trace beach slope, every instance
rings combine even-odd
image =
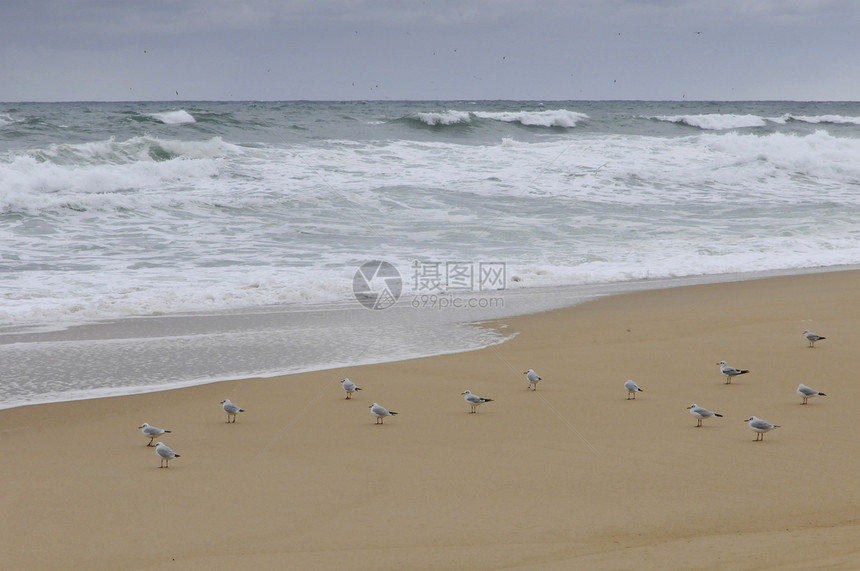
[[[140,395],[0,410],[3,494],[0,498],[0,554],[4,569],[284,569],[453,569],[860,568],[860,441],[856,421],[860,398],[858,339],[860,335],[860,272],[846,271],[633,293],[596,300],[576,307],[485,324],[518,334],[506,343],[474,352],[272,378],[241,380]],[[165,470],[137,427],[144,422],[172,430],[160,438],[180,455]],[[758,442],[744,420],[754,415],[781,426]],[[693,402],[724,416],[705,419],[701,428],[686,409]],[[399,413],[377,426],[368,408],[373,401]],[[726,385],[718,361],[751,371]],[[795,391],[800,382],[827,393],[804,404]],[[461,393],[467,389],[491,400],[472,413]],[[246,410],[231,424],[219,403],[228,398]],[[542,376],[536,391],[528,390],[523,372],[532,367]],[[339,382],[347,376],[363,389],[347,400]],[[807,328],[828,338],[809,348],[802,334]],[[624,381],[634,379],[643,390],[629,401]]]

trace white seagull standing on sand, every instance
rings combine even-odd
[[[471,406],[471,413],[476,413],[476,408],[480,405],[487,402],[492,402],[494,399],[484,398],[479,396],[472,393],[468,389],[460,394],[464,395],[465,402]]]
[[[754,415],[744,421],[749,423],[749,428],[758,433],[754,441],[762,441],[764,433],[776,428],[780,428],[780,425],[774,425],[766,421],[755,416]]]
[[[374,403],[369,406],[371,413],[376,419],[376,424],[384,424],[384,417],[390,416],[398,414],[397,412],[387,410],[386,408],[374,402]]]
[[[342,382],[342,386],[343,390],[347,393],[346,399],[350,399],[353,392],[357,391],[362,389],[356,386],[357,385],[348,378],[344,378]]]
[[[720,368],[721,373],[726,376],[726,384],[731,384],[732,378],[736,376],[744,374],[749,373],[749,370],[743,370],[730,366],[724,361],[720,361],[718,364]]]
[[[697,418],[697,427],[702,427],[702,419],[706,418],[715,417],[722,417],[723,415],[711,411],[702,407],[700,407],[694,403],[687,407],[690,414],[696,418]]]
[[[536,386],[537,382],[541,380],[541,377],[532,369],[530,369],[523,373],[524,375],[525,373],[528,384],[528,388],[533,389],[531,390],[536,390]]]
[[[627,400],[631,400],[631,397],[634,401],[636,397],[636,392],[645,392],[638,385],[635,381],[631,380],[627,380],[624,384],[624,386],[628,393]]]
[[[826,396],[826,394],[811,388],[802,383],[798,385],[798,386],[796,391],[798,395],[802,397],[803,401],[801,404],[807,404],[807,399],[817,396]]]
[[[181,456],[175,453],[170,447],[166,445],[161,442],[157,442],[155,446],[155,450],[157,454],[160,457],[161,461],[160,469],[161,468],[169,467],[169,460],[174,458],[178,458]]]
[[[154,438],[166,433],[171,433],[171,430],[166,430],[158,427],[152,426],[145,422],[139,427],[142,433],[146,437],[151,438],[147,446],[149,447],[154,446],[153,443]]]
[[[224,410],[227,414],[227,423],[231,422],[235,423],[237,414],[245,411],[237,405],[233,403],[228,399],[224,399],[226,400],[221,401]]]
[[[815,341],[823,340],[827,337],[820,336],[808,330],[805,330],[804,333],[805,338],[809,341],[809,347],[814,348]]]

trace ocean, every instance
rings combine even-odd
[[[470,324],[499,317],[559,307],[618,291],[860,264],[860,102],[817,102],[358,101],[313,102],[0,103],[0,407],[133,393],[228,379],[306,371],[467,350],[505,341],[506,333]]]

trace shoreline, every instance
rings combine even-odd
[[[32,367],[34,363],[64,377],[48,381],[64,388],[76,378],[92,378],[92,368],[72,369],[81,349],[90,349],[92,363],[124,338],[128,338],[126,346],[113,348],[116,353],[105,359],[113,368],[103,363],[105,379],[101,387],[44,392],[50,397],[22,397],[0,405],[0,410],[45,404],[144,394],[246,378],[266,378],[466,352],[506,342],[507,338],[496,331],[474,326],[487,322],[572,307],[598,298],[641,291],[792,276],[858,270],[860,266],[847,265],[649,279],[596,284],[509,289],[501,291],[507,303],[493,309],[411,309],[406,295],[395,308],[378,311],[367,310],[352,302],[288,307],[268,306],[200,313],[134,317],[76,324],[64,328],[31,332],[5,328],[0,336],[0,352],[17,342],[75,344],[75,351],[59,352],[47,344],[38,355],[23,354],[25,358],[5,357],[14,369],[7,371],[9,378],[43,376]],[[333,362],[317,362],[312,359],[300,365],[278,366],[280,351],[270,333],[273,329],[281,335],[283,343],[290,343],[291,329],[307,330],[309,322],[325,320],[328,315],[341,319],[330,325],[358,329],[367,319],[372,323],[388,319],[382,327],[395,332],[377,344],[406,343],[401,348],[386,346],[385,352],[368,356],[363,347],[354,346],[346,356]],[[235,341],[246,343],[234,348],[234,357],[246,358],[248,369],[219,372],[209,366],[213,350],[206,347],[207,337],[233,334]],[[121,387],[113,386],[113,380],[127,369],[142,369],[146,367],[149,377],[144,385],[141,377],[130,377]],[[259,320],[257,339],[245,340],[249,320]],[[436,343],[453,332],[459,335],[428,353],[424,343]],[[460,299],[487,298],[499,292],[472,292],[460,295]],[[197,373],[182,373],[189,357],[201,364]],[[322,333],[314,342],[343,344],[346,336],[333,339]],[[414,334],[416,320],[428,331],[410,342],[409,335]],[[175,371],[168,365],[157,371],[152,366],[156,356],[159,361],[174,362]],[[255,362],[270,362],[266,367],[253,369]],[[147,353],[138,355],[147,344],[154,345]],[[174,338],[182,345],[177,348],[170,347]],[[224,359],[225,366],[232,366],[236,362]],[[215,341],[215,353],[224,350]],[[189,339],[202,345],[195,349]],[[24,369],[16,371],[19,361]]]
[[[574,307],[504,319],[495,324],[518,334],[506,343],[474,351],[263,379],[245,379],[129,396],[29,406],[0,410],[0,430],[9,459],[1,469],[7,492],[1,500],[0,555],[9,568],[146,569],[276,568],[306,566],[359,569],[434,568],[456,569],[687,568],[694,566],[740,569],[824,566],[847,570],[860,565],[857,471],[860,452],[853,425],[860,389],[853,379],[857,364],[854,342],[860,322],[860,271],[842,271],[636,292],[597,299]],[[144,421],[174,430],[163,439],[181,455],[164,471],[136,427]],[[782,426],[757,443],[743,420],[753,414]],[[699,427],[685,409],[692,401],[723,414]],[[727,386],[715,363],[721,359],[752,371]],[[366,407],[374,401],[401,413],[376,427]],[[470,415],[460,393],[466,388],[494,400]],[[828,393],[804,406],[794,391],[800,381]],[[228,397],[248,411],[228,425],[218,402]],[[348,376],[364,389],[346,401],[338,379]],[[535,392],[526,389],[522,371],[534,367],[543,377]],[[634,378],[645,391],[628,402],[622,383]],[[809,328],[828,338],[810,349],[800,333]]]

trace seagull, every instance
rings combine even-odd
[[[628,393],[628,400],[635,399],[636,392],[645,392],[638,385],[635,381],[631,380],[627,380],[624,384],[624,386]]]
[[[758,433],[756,437],[755,441],[763,440],[764,433],[781,426],[777,425],[774,425],[766,421],[755,416],[752,416],[744,421],[749,423],[749,428]]]
[[[178,458],[181,456],[175,453],[170,447],[166,445],[161,442],[157,442],[155,446],[155,450],[157,454],[160,457],[161,461],[160,469],[161,468],[169,467],[169,460],[174,458]]]
[[[715,417],[722,417],[723,415],[711,411],[697,405],[694,403],[687,407],[691,415],[697,418],[697,427],[702,427],[702,419],[706,418]]]
[[[465,395],[464,399],[471,407],[471,413],[476,413],[476,407],[484,403],[493,401],[493,399],[485,398],[479,396],[474,394],[469,390],[467,390],[460,394]]]
[[[526,375],[527,381],[529,383],[528,388],[533,389],[531,390],[536,390],[536,386],[537,382],[541,380],[541,378],[532,368],[523,373]]]
[[[374,403],[369,406],[371,410],[371,414],[376,418],[376,424],[384,424],[384,417],[399,414],[396,412],[387,410],[386,408],[374,402]]]
[[[221,401],[224,410],[227,414],[227,423],[231,422],[235,423],[237,414],[245,411],[237,405],[233,403],[228,399],[224,399],[226,400]]]
[[[732,377],[744,374],[749,373],[749,370],[743,370],[730,366],[724,361],[720,361],[718,364],[720,368],[721,373],[726,376],[726,384],[731,384]]]
[[[807,399],[817,396],[826,396],[826,394],[818,391],[802,383],[798,385],[798,386],[796,391],[798,395],[802,397],[804,401],[800,404],[807,404]]]
[[[152,426],[145,422],[138,428],[139,428],[144,436],[150,438],[150,442],[146,445],[149,447],[153,446],[153,442],[154,438],[159,436],[165,433],[171,433],[171,431],[163,429],[158,427]]]
[[[818,335],[808,330],[805,330],[804,333],[805,338],[809,341],[809,347],[814,348],[815,341],[823,340],[827,338]]]
[[[343,378],[342,385],[343,389],[347,394],[346,399],[351,399],[351,394],[354,392],[362,389],[356,386],[357,385],[348,378]]]

